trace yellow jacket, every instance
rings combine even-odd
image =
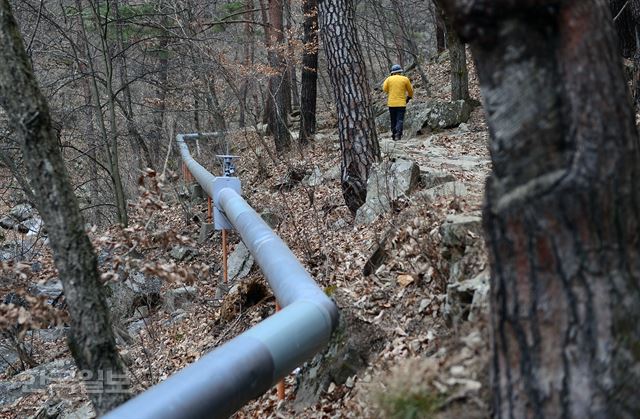
[[[398,74],[393,74],[386,78],[383,85],[383,91],[388,94],[387,107],[406,107],[406,97],[412,98],[413,94],[413,89],[410,80],[405,76]]]

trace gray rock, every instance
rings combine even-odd
[[[19,225],[19,221],[14,218],[11,216],[6,216],[0,219],[0,227],[4,229],[11,230],[17,229]]]
[[[53,342],[57,341],[61,339],[66,339],[69,333],[70,327],[57,327],[59,328],[41,329],[37,329],[33,331],[33,332],[37,338],[45,342]]]
[[[341,170],[340,165],[337,165],[332,167],[324,174],[324,178],[327,180],[340,180],[341,178]]]
[[[88,419],[96,417],[96,415],[91,403],[86,403],[74,410],[68,412],[64,412],[60,415],[60,419]]]
[[[417,192],[412,196],[418,201],[425,200],[429,201],[434,200],[440,197],[461,197],[467,195],[467,188],[463,183],[459,182],[448,182],[437,186]]]
[[[490,276],[488,270],[484,270],[474,278],[449,284],[447,288],[447,292],[444,309],[444,313],[452,322],[457,323],[468,320],[473,321],[477,320],[481,315],[487,311],[488,307],[490,284]]]
[[[482,218],[476,214],[456,214],[448,216],[440,229],[442,237],[442,245],[449,247],[460,247],[468,245],[483,237],[482,228]]]
[[[166,312],[171,313],[175,311],[176,309],[180,309],[189,305],[197,298],[197,289],[192,286],[184,286],[178,288],[167,291],[164,295],[164,307]]]
[[[28,203],[24,203],[15,206],[10,210],[9,215],[16,219],[17,221],[21,222],[30,219],[36,212],[34,208]]]
[[[47,400],[44,404],[38,411],[31,419],[55,419],[59,418],[64,412],[70,408],[71,404],[72,403],[66,400],[60,400],[55,398]]]
[[[349,223],[345,220],[342,218],[340,218],[334,222],[331,226],[331,229],[335,231],[337,231],[345,228],[349,226]]]
[[[304,365],[296,379],[299,384],[294,404],[295,410],[301,410],[308,406],[316,403],[322,394],[332,382],[338,385],[346,383],[347,379],[356,374],[367,367],[369,358],[373,356],[383,348],[387,338],[382,330],[377,326],[362,320],[345,308],[341,312],[338,328],[333,334],[326,350]]]
[[[305,177],[302,182],[307,186],[311,187],[315,187],[320,185],[322,184],[324,179],[323,176],[322,172],[320,171],[319,167],[315,166],[311,174],[306,176]]]
[[[357,211],[355,220],[357,224],[367,224],[373,222],[381,214],[390,211],[392,207],[392,203],[402,196],[408,196],[418,184],[420,175],[420,171],[418,166],[415,162],[406,160],[397,160],[393,162],[386,161],[373,166],[371,173],[367,182],[367,195],[365,204]]]
[[[50,300],[52,300],[59,296],[63,291],[63,286],[60,280],[57,278],[46,282],[42,284],[34,284],[30,289],[30,293],[36,296],[46,296]]]
[[[112,316],[116,322],[120,322],[134,314],[134,310],[138,307],[143,306],[153,307],[159,304],[161,300],[160,293],[162,282],[158,277],[147,277],[139,271],[130,275],[124,281],[112,282],[105,286],[105,290],[107,295],[107,302],[110,308]]]
[[[455,182],[457,178],[450,173],[433,171],[431,170],[421,170],[420,177],[420,181],[424,189],[429,189],[445,183],[451,182]]]
[[[428,308],[431,303],[431,299],[428,299],[426,298],[421,300],[418,309],[418,313],[422,313]]]
[[[236,246],[233,252],[229,256],[228,261],[228,280],[231,281],[244,278],[248,275],[254,263],[254,259],[246,246],[243,242],[239,242]]]
[[[177,245],[172,248],[170,255],[173,259],[179,262],[186,261],[190,260],[198,254],[197,249],[180,245]]]
[[[212,223],[202,223],[201,226],[199,234],[198,243],[201,244],[205,243],[213,234],[215,230],[215,225]]]
[[[163,324],[166,326],[172,326],[181,322],[187,318],[187,313],[182,309],[178,309],[172,313],[171,314],[171,318],[164,321]]]
[[[403,138],[412,138],[419,134],[437,131],[458,126],[469,119],[472,107],[470,104],[462,100],[454,102],[433,100],[428,102],[411,104],[407,109],[405,118]],[[389,114],[386,112],[376,118],[376,124],[381,133],[390,130]]]
[[[132,336],[137,336],[141,330],[145,329],[145,320],[142,319],[131,322],[127,327],[127,332]]]
[[[45,364],[43,364],[31,369],[20,373],[8,380],[0,381],[0,405],[6,405],[12,403],[21,397],[36,392],[43,391],[51,384],[61,382],[72,377],[72,370],[74,363],[72,359],[61,359]]]
[[[13,343],[8,339],[3,339],[0,343],[0,372],[11,371],[13,367],[20,369],[21,367],[19,360],[20,358],[18,351],[14,343]],[[29,351],[33,348],[27,343],[23,343],[25,351]]]
[[[390,159],[409,159],[408,155],[401,146],[399,142],[385,139],[380,139],[380,145],[381,155]]]

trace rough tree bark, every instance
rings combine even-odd
[[[367,80],[363,57],[360,48],[354,19],[355,11],[352,0],[318,0],[322,37],[326,53],[328,70],[337,104],[338,126],[342,159],[341,171],[342,191],[347,207],[354,213],[366,200],[366,184],[372,164],[380,159],[380,152],[371,105],[370,89]]]
[[[301,121],[299,137],[300,143],[304,145],[309,142],[316,129],[317,84],[318,70],[318,21],[317,0],[303,0],[302,5],[302,9],[304,17],[304,21],[303,25],[304,31],[303,37],[304,47],[302,63],[301,109]]]
[[[490,148],[494,170],[487,183],[484,222],[492,268],[491,303],[493,413],[497,417],[518,417],[631,418],[640,415],[637,385],[640,381],[640,192],[640,153],[634,117],[630,107],[610,14],[605,0],[503,0],[490,2],[483,0],[450,0],[445,3],[457,22],[462,38],[471,41],[491,133]]]
[[[12,15],[8,0],[0,0],[0,104],[7,113],[23,152],[24,161],[35,193],[35,202],[47,228],[56,267],[63,285],[71,319],[69,346],[79,369],[91,372],[89,380],[102,382],[104,391],[89,394],[98,414],[103,414],[127,399],[127,386],[123,379],[123,368],[119,360],[105,300],[101,293],[96,258],[86,233],[77,202],[68,180],[46,102],[38,87],[15,21]]]

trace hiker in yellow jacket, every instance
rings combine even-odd
[[[404,117],[407,103],[413,97],[413,89],[409,78],[401,74],[404,71],[400,65],[394,64],[391,68],[391,75],[385,79],[382,90],[388,94],[388,99],[387,103],[390,114],[392,137],[394,141],[400,140],[402,136],[403,130]]]

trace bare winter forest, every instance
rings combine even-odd
[[[640,204],[640,152],[636,122],[640,93],[640,0],[0,0],[0,417],[7,418],[445,418],[640,418]]]

